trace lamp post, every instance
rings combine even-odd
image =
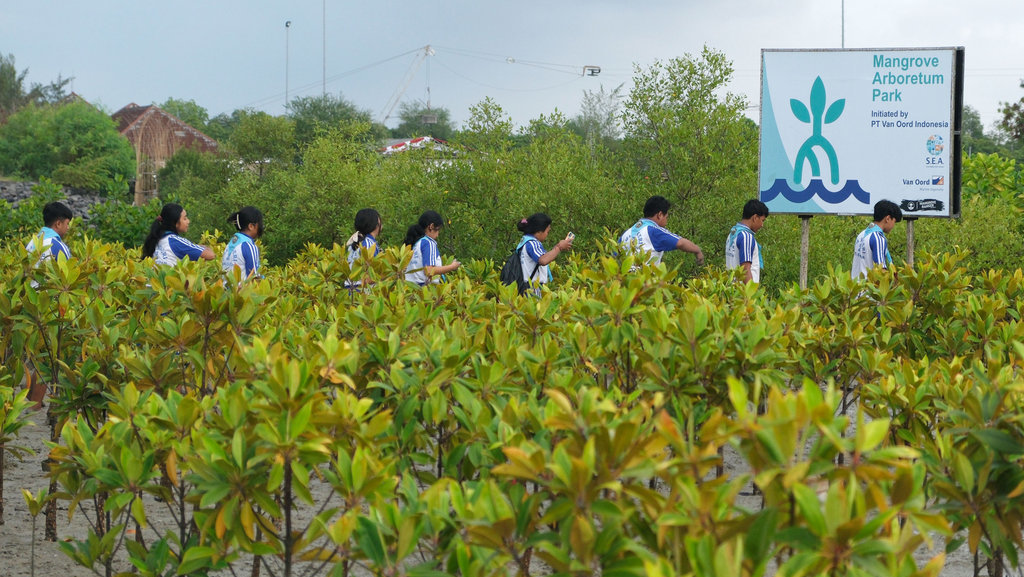
[[[286,63],[285,70],[286,68],[285,89],[285,107],[287,111],[289,92],[289,41],[291,21],[289,20],[285,22],[286,34]]]
[[[323,31],[322,29],[323,37],[323,69],[322,73],[323,85],[323,96],[326,96],[326,0],[323,0],[323,10],[322,21]]]

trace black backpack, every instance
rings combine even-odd
[[[513,251],[502,268],[500,275],[500,281],[505,285],[511,285],[513,282],[517,284],[518,294],[523,294],[526,290],[529,284],[535,277],[539,269],[539,262],[535,267],[530,277],[529,281],[524,281],[523,271],[521,257],[521,252],[525,246]]]

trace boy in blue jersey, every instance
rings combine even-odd
[[[39,250],[39,255],[35,265],[37,267],[46,260],[63,258],[70,259],[72,254],[61,238],[68,233],[73,216],[73,212],[67,206],[60,202],[51,202],[44,206],[42,211],[44,227],[26,244],[26,250],[31,256]],[[23,362],[25,369],[25,383],[29,389],[28,400],[35,402],[32,409],[41,409],[47,393],[47,386],[37,373],[30,359],[26,358]],[[33,280],[30,283],[33,288],[39,288],[39,283]]]
[[[674,234],[664,228],[667,224],[668,212],[672,204],[662,196],[652,196],[646,201],[644,209],[644,217],[620,236],[620,244],[627,248],[641,252],[647,253],[646,264],[656,265],[661,262],[664,252],[675,250],[681,250],[695,255],[699,266],[704,264],[704,256],[700,247],[687,239]]]
[[[57,259],[61,254],[67,259],[71,259],[71,252],[61,238],[68,233],[73,215],[72,211],[61,202],[51,202],[44,206],[42,211],[44,226],[36,236],[26,245],[26,249],[30,254],[37,250],[43,249],[36,266],[43,261],[52,258]]]
[[[764,203],[756,199],[751,199],[744,206],[741,220],[731,229],[727,239],[725,252],[726,266],[728,270],[742,268],[745,282],[759,283],[763,264],[760,247],[755,238],[755,234],[762,228],[769,214],[769,209]]]
[[[851,279],[866,278],[869,270],[878,265],[887,270],[892,263],[892,259],[888,249],[887,235],[897,223],[902,220],[902,211],[896,203],[886,200],[882,200],[875,203],[873,215],[873,223],[859,234],[855,242],[854,253],[851,271]]]

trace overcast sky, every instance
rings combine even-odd
[[[623,82],[628,93],[634,64],[645,68],[655,60],[700,53],[704,44],[722,52],[735,64],[731,91],[747,97],[752,119],[758,116],[760,52],[762,48],[839,48],[843,40],[843,0],[549,0],[545,1],[441,0],[174,0],[1,0],[0,7],[0,52],[14,55],[19,70],[29,69],[28,82],[48,83],[59,76],[74,77],[73,91],[113,112],[132,101],[139,104],[161,103],[169,97],[196,101],[213,115],[249,107],[284,114],[285,97],[340,94],[382,121],[393,98],[447,108],[458,125],[467,120],[469,107],[490,95],[520,125],[556,109],[575,116],[584,90],[612,89]],[[1024,11],[1019,0],[845,0],[845,47],[966,47],[965,103],[980,111],[987,128],[997,119],[998,104],[1024,97]],[[598,77],[582,76],[587,65],[602,68]],[[433,56],[421,57],[426,45],[433,47]],[[395,125],[396,107],[388,124]]]

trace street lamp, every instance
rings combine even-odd
[[[291,21],[289,20],[285,22],[286,34],[286,65],[285,94],[285,105],[286,111],[288,106],[289,86],[289,41]]]

